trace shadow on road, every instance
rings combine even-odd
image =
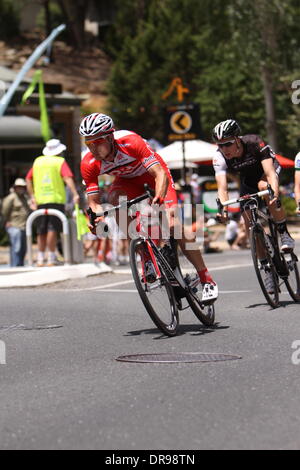
[[[230,328],[230,326],[221,326],[218,322],[214,325],[209,327],[207,326],[196,324],[188,324],[180,325],[179,330],[177,336],[180,336],[184,334],[190,333],[194,336],[204,335],[207,334],[212,333],[216,331]],[[138,330],[130,331],[123,336],[137,336],[145,334],[149,335],[153,335],[158,334],[158,337],[152,338],[155,340],[168,339],[172,339],[161,333],[159,329],[154,328],[152,329]]]
[[[269,307],[269,312],[270,311],[276,310],[281,307],[285,307],[284,308],[291,305],[295,305],[296,303],[293,301],[280,301],[280,303],[278,307],[274,309],[273,308],[268,306],[268,304],[266,303],[261,303],[250,305],[245,307],[246,309],[250,309],[260,307]]]

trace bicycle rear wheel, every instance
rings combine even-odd
[[[284,255],[285,261],[289,271],[289,276],[285,281],[286,286],[290,295],[295,302],[300,302],[300,278],[298,266],[298,259],[295,253],[289,253],[291,254],[286,254]]]
[[[262,291],[269,305],[273,308],[277,308],[279,305],[279,279],[271,257],[267,248],[263,232],[256,230],[252,228],[250,231],[250,244],[253,262],[257,277]],[[266,258],[266,262],[263,266],[258,255],[258,247],[266,253],[265,260]],[[271,278],[273,282],[273,291],[270,290],[267,285],[267,278]]]
[[[145,279],[143,263],[143,254],[147,253],[149,259],[149,256],[147,245],[143,239],[136,239],[131,241],[130,246],[130,263],[133,276],[137,290],[144,305],[153,322],[162,332],[168,336],[174,336],[177,334],[179,323],[178,311],[176,301],[172,287],[163,268],[157,260],[161,274],[162,275],[153,282],[149,282]]]

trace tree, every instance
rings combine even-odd
[[[113,30],[115,42],[112,47],[114,62],[108,86],[111,109],[119,125],[132,127],[146,135],[163,139],[162,95],[174,77],[180,76],[190,91],[187,99],[200,104],[203,137],[209,139],[212,127],[220,120],[232,117],[240,121],[244,133],[260,133],[274,146],[275,150],[288,151],[295,136],[295,124],[298,120],[298,115],[291,102],[291,79],[299,68],[299,30],[300,8],[298,0],[229,0],[225,3],[221,0],[148,0],[142,15],[138,15],[139,0],[125,0],[118,3],[118,14]],[[172,96],[169,101],[176,101],[176,97]]]
[[[85,45],[85,33],[84,26],[87,12],[90,4],[90,0],[57,0],[58,3],[64,15],[71,36],[72,42],[77,49],[83,49]]]

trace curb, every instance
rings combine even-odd
[[[85,264],[62,266],[35,268],[30,267],[26,268],[20,268],[1,270],[0,281],[0,289],[20,287],[31,287],[40,286],[72,279],[85,278],[90,276],[113,272],[112,269],[104,263],[100,263],[99,266],[92,264]]]

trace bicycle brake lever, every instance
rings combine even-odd
[[[223,209],[224,207],[219,198],[216,199],[216,200],[218,207],[218,211],[222,216],[223,214]]]
[[[269,197],[270,195],[271,200],[274,199],[275,194],[273,189],[272,188],[270,184],[268,184],[267,188],[269,192]]]
[[[96,213],[92,211],[93,210],[89,207],[87,210],[87,214],[89,218],[90,223],[93,227],[94,229],[95,227],[95,220],[97,217],[96,218]]]
[[[149,197],[153,198],[155,195],[155,191],[152,190],[146,182],[144,185],[145,192],[149,195]]]

